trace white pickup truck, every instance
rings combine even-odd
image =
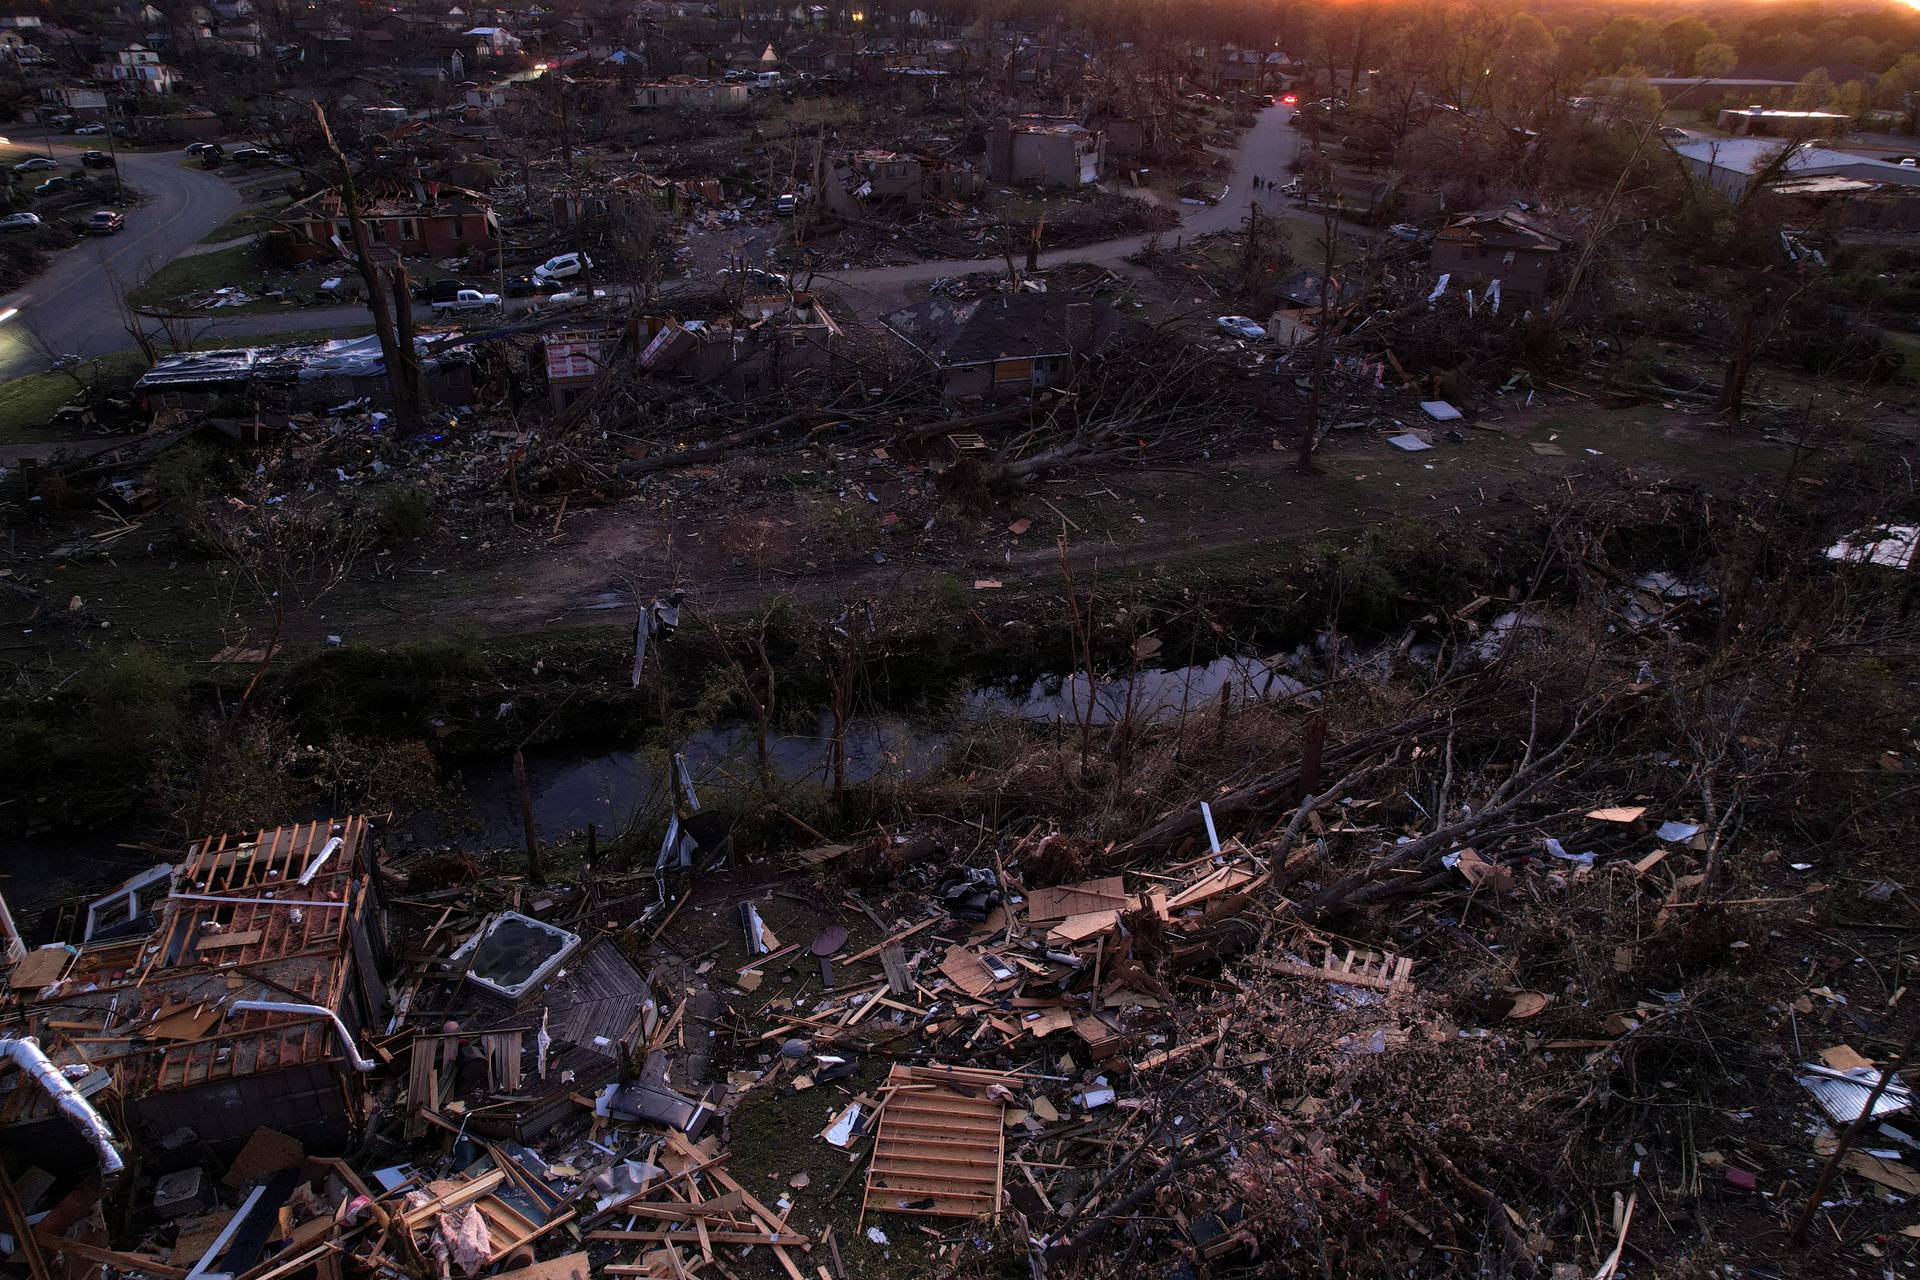
[[[453,299],[432,302],[431,307],[434,312],[439,313],[478,310],[496,306],[500,303],[500,296],[496,293],[487,293],[472,289],[462,289],[457,291]]]

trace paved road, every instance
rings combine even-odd
[[[120,152],[119,163],[122,180],[148,198],[140,207],[130,210],[124,230],[110,237],[89,238],[54,256],[47,270],[24,288],[0,299],[0,309],[17,308],[19,313],[0,329],[0,380],[48,367],[47,352],[95,357],[127,348],[131,343],[120,318],[117,297],[184,252],[236,211],[242,202],[232,186],[214,174],[183,167],[179,151]],[[0,161],[10,164],[31,155],[46,155],[46,143],[15,142],[0,146]],[[72,166],[86,145],[53,144],[54,158]]]
[[[1180,206],[1182,228],[1161,236],[1211,234],[1240,226],[1257,197],[1264,208],[1279,215],[1319,219],[1270,193],[1253,191],[1254,176],[1282,181],[1300,146],[1300,133],[1287,125],[1292,108],[1270,107],[1257,113],[1255,125],[1244,134],[1236,151],[1226,197],[1211,207]],[[908,287],[943,277],[996,269],[999,259],[949,259],[820,275],[844,292],[862,314],[871,316],[901,303]],[[208,337],[256,338],[289,331],[365,326],[371,319],[364,306],[303,308],[277,313],[206,318],[204,325]],[[44,319],[42,324],[60,324],[64,339],[53,344],[60,350],[95,355],[127,347],[128,341],[103,281],[98,302],[76,307],[69,297],[60,308],[75,307],[58,320]],[[173,156],[140,157],[173,165],[171,176],[195,193],[211,184],[202,200],[222,199],[218,214],[195,221],[173,252],[183,251],[231,212],[238,200],[226,183],[214,176],[180,168]],[[1073,262],[1116,262],[1143,248],[1148,236],[1137,235],[1076,248],[1048,251],[1039,256],[1042,268]],[[523,314],[534,300],[507,301],[509,315]],[[149,171],[128,166],[126,174],[144,188]],[[162,202],[158,199],[135,215],[153,217]],[[0,376],[12,376],[5,356],[0,354]]]

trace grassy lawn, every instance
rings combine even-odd
[[[302,306],[335,305],[316,297],[318,285],[330,273],[322,270],[293,271],[264,268],[257,246],[251,242],[224,249],[180,257],[163,267],[129,295],[128,302],[141,307],[170,307],[218,288],[233,286],[244,290],[252,300],[240,305],[206,310],[206,316],[276,313]],[[266,296],[269,290],[282,290],[285,296],[276,298]]]
[[[244,209],[232,215],[201,238],[200,244],[218,244],[244,236],[256,235],[264,231],[271,225],[273,213],[277,210],[277,202],[274,208],[264,207]]]
[[[86,383],[127,381],[142,370],[144,362],[137,351],[127,351],[88,362],[72,371],[51,371],[22,376],[0,384],[0,444],[30,443],[61,439],[71,432],[53,428],[48,421],[57,409],[80,394],[73,374]]]
[[[231,285],[241,286],[253,294],[266,287],[265,275],[260,265],[258,253],[250,246],[243,245],[217,252],[184,256],[164,266],[127,297],[129,302],[143,307],[175,302],[189,295]]]
[[[1903,363],[1897,378],[1902,382],[1909,383],[1920,382],[1920,334],[1905,333],[1892,330],[1883,330],[1883,334],[1891,346],[1902,355]]]

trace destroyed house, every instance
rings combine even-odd
[[[378,404],[390,403],[391,389],[378,339],[371,336],[281,347],[243,348],[177,353],[163,357],[134,383],[143,408],[150,413],[168,409],[202,410],[212,408],[225,398],[261,394],[282,397],[299,406],[318,407],[364,398]],[[447,344],[439,334],[416,337],[416,350],[428,397],[439,404],[467,404],[473,401],[475,386],[472,354],[465,346]]]
[[[1081,186],[1098,182],[1104,155],[1104,137],[1071,119],[1035,116],[1008,118],[989,131],[986,156],[987,174],[990,180],[1017,183],[1032,183],[1045,186]]]
[[[668,179],[637,172],[602,181],[580,181],[557,186],[550,197],[551,216],[556,225],[571,227],[580,223],[632,217],[648,211],[677,216],[684,215],[701,203],[720,205],[725,198],[718,179]]]
[[[639,85],[634,89],[632,103],[635,109],[671,108],[684,109],[725,110],[744,108],[749,100],[746,84],[683,76],[674,76],[660,81]]]
[[[1093,357],[1109,347],[1125,328],[1125,321],[1107,304],[1064,294],[1042,293],[992,294],[963,302],[938,296],[882,317],[882,323],[936,368],[944,395],[950,398],[1005,398],[1023,396],[1065,380],[1077,360]]]
[[[542,341],[547,384],[551,402],[556,412],[564,410],[597,382],[617,347],[617,335],[567,331],[546,335]]]
[[[1430,266],[1435,274],[1450,274],[1456,284],[1471,286],[1499,281],[1503,293],[1534,298],[1546,293],[1556,264],[1570,243],[1565,237],[1547,228],[1533,214],[1512,206],[1477,211],[1457,217],[1433,239]]]
[[[351,1038],[383,1016],[386,925],[376,874],[379,836],[371,820],[359,817],[278,828],[244,840],[226,837],[195,843],[161,881],[139,876],[95,904],[110,922],[92,940],[28,950],[7,972],[11,1004],[0,1018],[0,1037],[31,1036],[98,1113],[108,1116],[117,1145],[143,1147],[188,1130],[197,1144],[230,1154],[260,1127],[272,1127],[319,1151],[343,1149],[360,1120],[369,1063]],[[28,1074],[0,1073],[0,1142],[36,1150],[35,1162],[52,1171],[88,1168],[98,1153],[82,1130]]]
[[[881,209],[903,210],[923,203],[929,197],[929,167],[918,157],[894,151],[871,149],[834,156],[821,155],[821,172],[815,179],[826,210],[843,217],[862,217]]]
[[[780,385],[789,375],[825,367],[832,359],[844,332],[822,302],[810,294],[747,296],[731,316],[684,321],[658,317],[641,318],[636,336],[641,367],[651,374],[678,374],[702,382],[718,383],[745,394]]]
[[[422,256],[440,258],[497,251],[500,241],[490,199],[475,192],[446,184],[418,180],[383,191],[361,192],[360,210],[375,256]],[[353,233],[339,189],[327,189],[297,200],[279,214],[272,234],[286,237],[291,258],[301,263],[333,257],[339,252],[336,242],[352,250]]]
[[[448,1129],[460,1125],[455,1109],[447,1108],[464,1077],[505,1095],[466,1121],[473,1133],[531,1143],[580,1110],[575,1099],[610,1084],[623,1059],[642,1052],[646,1035],[654,1030],[648,984],[610,934],[581,935],[512,910],[488,918],[449,958],[450,974],[425,980],[410,1002],[415,1009],[458,1010],[458,1031],[447,1032],[439,1015],[413,1015],[422,1028],[414,1042],[408,1087],[409,1129],[415,1132],[437,1115]],[[548,1048],[531,1054],[542,1031]]]

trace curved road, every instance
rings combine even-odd
[[[48,367],[48,354],[104,355],[132,346],[119,314],[118,296],[187,250],[239,209],[242,201],[234,188],[214,173],[183,167],[181,151],[119,152],[121,180],[147,197],[142,205],[129,211],[124,229],[113,236],[84,238],[78,245],[53,255],[46,271],[20,290],[0,298],[0,310],[17,307],[18,313],[0,331],[0,380]],[[0,147],[0,158],[7,164],[48,152],[45,143],[12,142]],[[54,158],[71,167],[87,146],[55,143]]]
[[[33,345],[0,331],[0,378],[46,366],[40,349],[96,357],[131,345],[118,315],[114,276],[130,286],[193,245],[239,206],[238,196],[226,182],[212,174],[180,166],[178,152],[122,155],[122,175],[152,198],[129,217],[127,230],[114,237],[88,242],[61,255],[41,280],[0,304],[22,308],[13,328],[23,323],[45,340]],[[1292,108],[1271,107],[1261,110],[1236,149],[1226,197],[1208,208],[1183,206],[1179,235],[1202,235],[1238,228],[1255,202],[1254,176],[1284,181],[1300,146],[1300,133],[1288,126]],[[862,312],[870,315],[900,303],[907,286],[949,276],[994,269],[997,258],[968,258],[820,274],[849,294]],[[239,338],[293,331],[365,326],[371,317],[363,306],[300,309],[272,314],[209,319],[209,334]],[[1149,237],[1138,235],[1040,254],[1042,268],[1073,262],[1116,262],[1141,249]],[[1321,219],[1262,191],[1258,200],[1273,215]],[[532,300],[509,300],[509,312],[524,310]],[[15,147],[22,154],[43,153]]]

